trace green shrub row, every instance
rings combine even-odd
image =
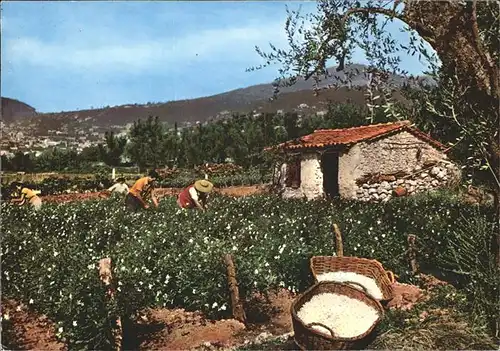
[[[6,296],[24,302],[40,313],[44,313],[57,322],[58,331],[70,348],[107,349],[114,311],[126,319],[145,307],[181,306],[189,310],[201,310],[211,317],[227,317],[230,313],[229,296],[222,256],[228,252],[234,255],[241,295],[246,298],[254,291],[264,291],[281,286],[301,292],[312,283],[308,262],[312,255],[329,255],[335,250],[331,224],[338,223],[343,233],[345,254],[378,259],[404,281],[410,279],[406,254],[406,236],[410,233],[418,235],[419,263],[445,271],[454,271],[467,279],[461,281],[462,287],[476,293],[481,286],[485,291],[493,286],[487,253],[482,246],[494,229],[493,210],[469,206],[438,194],[395,200],[385,204],[292,200],[284,200],[271,196],[257,196],[234,199],[215,195],[206,213],[178,210],[174,198],[165,198],[158,209],[132,213],[126,212],[121,203],[112,199],[60,205],[47,204],[40,212],[34,213],[25,208],[2,205],[2,293]],[[112,307],[106,304],[97,269],[98,259],[112,257],[117,285],[117,305]],[[454,249],[459,235],[477,254],[476,266],[469,266],[470,272],[462,271],[461,260]],[[475,229],[466,231],[472,221]]]

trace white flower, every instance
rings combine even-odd
[[[259,272],[258,268],[257,270],[256,268],[254,271],[254,274],[256,274],[256,276]]]
[[[4,315],[3,313],[3,319],[8,320],[10,319],[10,316],[9,315],[5,313]]]
[[[212,309],[214,309],[218,306],[217,302],[214,302],[212,306]]]
[[[191,239],[193,238],[189,239],[189,243],[193,243],[193,239]]]
[[[90,270],[92,270],[94,268],[94,264],[90,264],[86,267]]]
[[[75,327],[77,326],[77,321],[73,321],[72,325]]]
[[[33,298],[32,300],[31,298],[29,301],[29,304],[33,304],[34,302]]]
[[[63,327],[59,327],[58,330],[59,333],[62,333],[63,331]]]

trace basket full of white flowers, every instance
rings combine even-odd
[[[342,283],[323,281],[315,284],[298,297],[292,304],[291,310],[294,333],[294,340],[301,350],[362,349],[374,334],[376,325],[384,318],[384,309],[379,302],[364,291],[364,286],[361,291],[348,284],[358,284],[354,282]]]
[[[392,285],[394,282],[394,274],[384,269],[381,263],[376,260],[356,257],[346,256],[337,257],[335,256],[313,256],[310,261],[310,267],[314,278],[316,282],[327,281],[342,282],[351,281],[363,286],[372,297],[385,304],[393,298],[393,290]]]

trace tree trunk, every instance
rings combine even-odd
[[[224,259],[226,266],[228,278],[228,282],[230,293],[232,309],[232,313],[234,318],[244,324],[246,323],[246,316],[245,312],[243,308],[243,304],[240,299],[239,294],[238,284],[236,279],[236,275],[234,263],[231,254],[225,254]]]
[[[408,2],[403,15],[406,23],[420,34],[433,48],[437,53],[442,62],[443,67],[451,76],[455,75],[462,88],[474,88],[479,95],[474,98],[485,99],[492,103],[500,98],[498,86],[499,82],[498,69],[487,52],[481,45],[477,32],[477,23],[475,13],[472,6],[465,6],[456,1],[419,1],[417,2]]]

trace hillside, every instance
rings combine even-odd
[[[2,121],[6,123],[28,119],[35,117],[37,114],[36,110],[31,106],[18,100],[4,97],[1,97],[1,111]]]
[[[46,129],[50,123],[52,129],[65,125],[71,125],[105,127],[113,125],[124,125],[140,118],[146,118],[150,115],[159,116],[162,121],[171,123],[202,122],[212,119],[229,115],[233,112],[247,113],[252,111],[267,112],[275,112],[279,110],[290,111],[302,104],[308,105],[305,109],[318,111],[324,109],[327,101],[340,102],[350,101],[357,104],[364,104],[363,92],[359,90],[348,89],[343,82],[345,76],[344,72],[336,73],[334,68],[328,69],[334,76],[322,82],[322,86],[336,84],[339,88],[323,90],[319,96],[312,94],[313,82],[300,79],[294,86],[283,88],[278,99],[269,101],[273,94],[273,87],[271,83],[252,86],[231,91],[207,97],[145,105],[125,105],[98,109],[40,114],[35,121],[38,125],[43,125]],[[367,79],[366,75],[360,71],[365,67],[361,65],[352,65],[345,71],[354,75],[351,79],[352,87],[361,87],[366,85]],[[389,78],[398,85],[408,82],[407,77],[395,76]]]

